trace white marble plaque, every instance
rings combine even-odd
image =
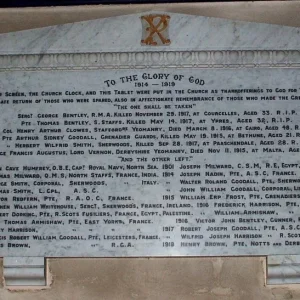
[[[78,23],[0,35],[0,126],[1,130],[0,139],[0,256],[7,256],[88,257],[143,256],[201,256],[298,254],[300,242],[300,217],[299,210],[300,188],[300,116],[299,29],[265,24],[258,24],[166,13],[151,12],[143,14]]]

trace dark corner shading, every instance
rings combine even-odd
[[[11,7],[30,7],[53,6],[57,6],[80,5],[94,5],[101,4],[105,5],[124,4],[140,4],[171,3],[181,3],[204,2],[234,2],[234,0],[230,1],[226,0],[221,1],[215,0],[206,1],[200,0],[196,1],[192,0],[161,0],[157,1],[153,0],[154,1],[144,0],[55,0],[17,0],[13,1],[9,0],[5,0],[0,2],[0,8]],[[239,0],[242,1],[244,0]]]

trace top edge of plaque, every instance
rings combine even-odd
[[[174,13],[163,11],[150,11],[147,12],[66,24],[8,33],[0,34],[0,55],[17,54],[77,53],[125,52],[164,51],[182,51],[255,50],[300,50],[300,28],[262,23],[247,22],[216,18]]]

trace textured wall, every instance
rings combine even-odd
[[[3,288],[0,289],[0,300],[110,300],[195,300],[277,300],[300,299],[300,289],[297,285],[289,286],[280,286],[266,287],[264,283],[264,273],[265,259],[259,257],[251,258],[228,258],[168,258],[146,259],[142,258],[114,259],[50,259],[49,266],[53,277],[51,287],[45,290],[27,291],[9,291]]]
[[[292,26],[300,26],[300,20],[299,15],[300,5],[300,1],[275,1],[271,2],[267,1],[259,1],[255,2],[248,2],[212,3],[197,3],[175,4],[137,5],[129,5],[85,6],[63,7],[33,8],[11,9],[0,9],[0,33],[53,25],[100,18],[109,16],[110,17],[125,14],[131,14],[151,10],[198,15],[248,21],[262,22]]]
[[[112,259],[49,259],[49,267],[52,278],[51,287],[43,290],[29,290],[25,291],[15,290],[9,291],[0,284],[0,300],[120,300],[165,300],[188,300],[192,299],[207,300],[300,300],[300,289],[299,285],[283,286],[265,286],[265,258],[230,257],[228,258],[156,258],[146,259],[142,258]],[[219,17],[241,20],[263,22],[293,26],[300,26],[300,2],[296,1],[275,2],[216,3],[188,4],[124,6],[94,6],[59,8],[17,9],[6,9],[0,10],[0,32],[5,32],[84,20],[95,19],[101,17],[139,12],[152,9]],[[2,261],[0,261],[0,269],[2,273]]]

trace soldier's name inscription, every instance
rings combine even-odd
[[[0,254],[4,256],[159,256],[298,254],[300,242],[300,217],[299,210],[300,188],[300,147],[299,72],[295,69],[236,69],[204,70],[164,69],[150,70],[93,70],[76,72],[62,71],[14,72],[12,76],[1,73],[0,100],[1,109],[0,166]]]

